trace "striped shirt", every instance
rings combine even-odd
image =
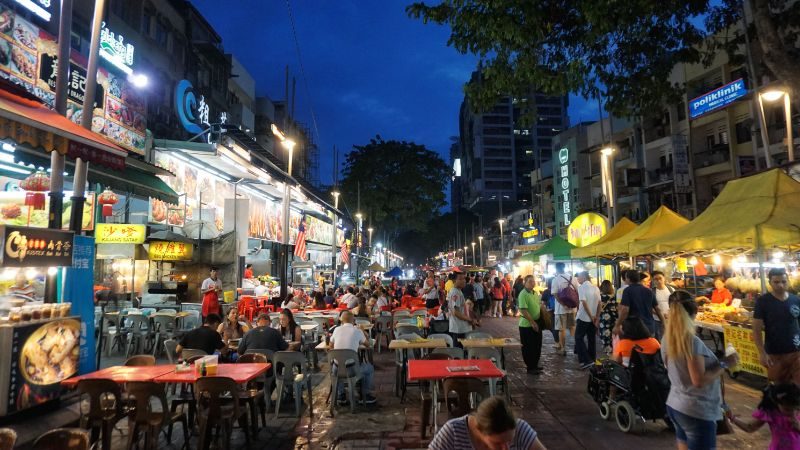
[[[468,427],[468,415],[462,417],[449,420],[437,433],[429,445],[428,450],[474,450]],[[521,419],[517,419],[515,433],[513,439],[508,445],[508,450],[526,450],[530,449],[536,440],[537,434],[529,424]]]

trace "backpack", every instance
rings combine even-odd
[[[578,307],[579,303],[579,296],[577,291],[572,283],[572,277],[570,277],[566,286],[562,289],[556,294],[556,300],[565,307],[570,309]],[[562,275],[561,275],[561,278],[568,279]]]

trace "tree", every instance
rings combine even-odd
[[[468,246],[470,261],[472,256],[470,244],[464,242],[464,232],[471,233],[474,227],[476,233],[480,233],[479,228],[479,218],[469,210],[461,208],[458,213],[458,219],[453,211],[432,217],[427,226],[427,231],[423,233],[415,232],[406,232],[401,234],[397,240],[397,250],[411,260],[421,262],[436,255],[440,252],[455,247],[456,231],[459,235],[459,247]],[[469,234],[468,239],[473,238]]]
[[[403,231],[424,232],[428,222],[445,204],[445,189],[451,170],[438,154],[420,145],[410,142],[390,140],[385,142],[379,135],[364,146],[355,146],[346,158],[341,188],[349,210],[354,213],[359,192],[361,211],[364,215],[365,229],[369,223],[375,229],[387,233],[387,238],[394,239]]]
[[[471,52],[481,57],[482,77],[464,88],[474,107],[485,110],[493,105],[501,94],[522,95],[534,88],[546,94],[559,95],[575,92],[587,97],[601,96],[607,101],[606,109],[620,116],[636,116],[652,111],[661,111],[663,102],[677,100],[682,87],[669,82],[670,73],[677,63],[698,63],[720,48],[730,49],[741,38],[732,27],[741,17],[741,0],[724,0],[720,3],[707,0],[652,0],[630,1],[604,0],[446,0],[431,6],[418,2],[407,7],[408,14],[423,21],[450,25],[451,33],[448,43],[462,53]],[[800,91],[800,60],[797,46],[800,3],[787,0],[751,0],[754,30],[763,51],[765,65],[778,78]]]

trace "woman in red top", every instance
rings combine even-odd
[[[725,286],[724,282],[721,277],[716,277],[714,280],[714,289],[711,296],[711,303],[720,304],[731,305],[733,297],[731,293]]]

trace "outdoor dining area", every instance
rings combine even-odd
[[[394,403],[421,402],[422,438],[452,417],[464,414],[486,397],[502,392],[510,400],[509,385],[504,368],[507,349],[521,346],[518,340],[475,330],[456,343],[448,332],[448,321],[436,319],[427,308],[397,308],[366,317],[353,317],[347,309],[295,310],[291,313],[300,330],[300,339],[287,340],[287,350],[252,348],[238,355],[240,339],[225,341],[226,351],[212,353],[179,345],[184,335],[203,326],[196,311],[147,310],[128,308],[102,314],[104,340],[97,342],[104,359],[100,370],[63,380],[62,385],[73,396],[80,396],[81,419],[76,427],[63,430],[76,434],[74,449],[161,448],[165,443],[186,448],[229,448],[231,441],[257,442],[269,434],[260,433],[288,417],[336,417],[341,414],[375,414],[387,400],[373,406],[368,400],[365,364],[388,372],[394,364]],[[251,320],[244,303],[228,305],[228,311],[235,311],[238,322],[252,330],[268,320],[266,327],[280,329],[282,312],[256,311]],[[365,336],[357,348],[347,348],[347,343],[336,340],[335,328],[343,326],[342,316],[349,316],[353,326]]]

